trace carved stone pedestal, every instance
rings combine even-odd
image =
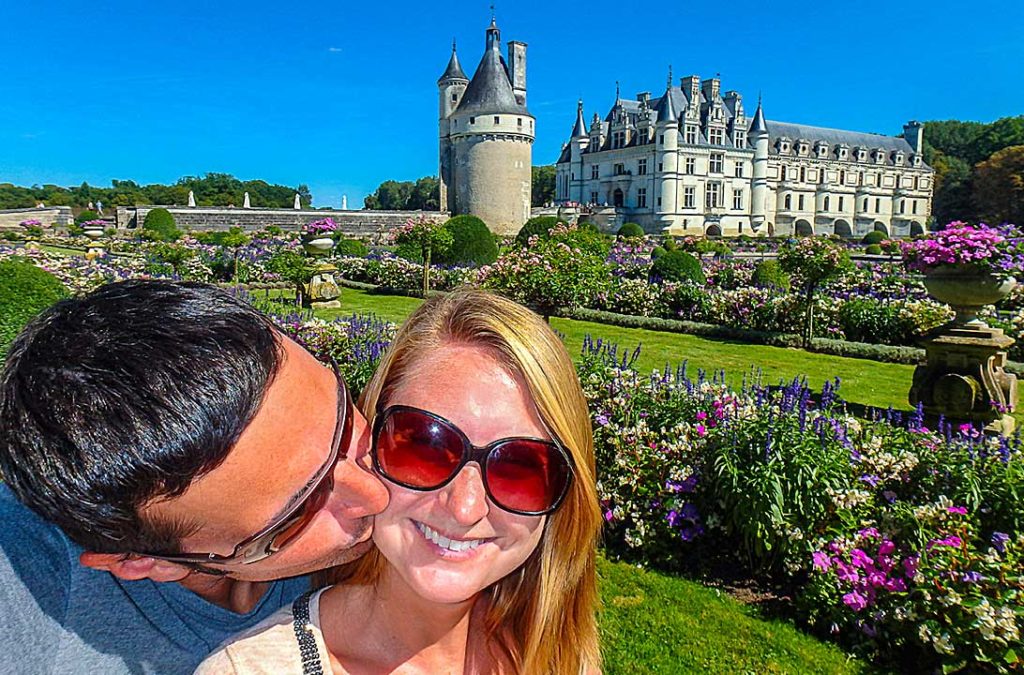
[[[303,305],[317,309],[333,309],[340,308],[341,304],[338,299],[340,295],[340,289],[332,274],[338,270],[331,264],[320,264],[309,282],[302,284]]]
[[[909,396],[911,405],[922,404],[929,427],[934,428],[935,421],[942,414],[951,423],[970,423],[992,433],[1010,434],[1014,428],[1013,412],[1017,403],[1017,377],[1004,370],[1007,357],[1006,349],[1015,342],[1000,329],[988,327],[979,321],[971,324],[951,324],[939,328],[921,342],[926,351],[926,363],[916,368]]]

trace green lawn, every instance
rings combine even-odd
[[[614,563],[601,559],[599,563],[600,590],[603,606],[599,618],[605,674],[686,673],[867,673],[869,668],[862,662],[850,659],[837,647],[823,643],[797,630],[793,625],[780,621],[768,621],[753,615],[753,610],[717,590],[689,581],[639,569],[623,563]]]
[[[910,366],[811,353],[800,350],[758,345],[680,334],[614,326],[553,317],[552,326],[565,335],[567,346],[573,355],[578,354],[585,334],[618,343],[621,349],[633,350],[639,343],[642,352],[637,367],[643,372],[688,360],[692,374],[700,367],[709,372],[724,369],[730,383],[737,386],[752,367],[761,368],[767,383],[773,384],[780,380],[806,374],[812,387],[819,389],[825,380],[838,376],[842,379],[841,394],[845,399],[866,405],[909,409],[907,398],[914,367]],[[343,288],[341,298],[343,309],[316,312],[320,317],[329,318],[357,313],[372,313],[398,323],[422,301],[414,298],[368,294],[358,290]]]

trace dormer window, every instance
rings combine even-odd
[[[809,144],[805,141],[798,141],[797,148],[799,155],[807,155],[809,151]]]
[[[789,139],[784,138],[780,138],[777,144],[778,150],[780,154],[786,154],[790,152],[790,143]]]
[[[697,143],[697,127],[694,125],[686,125],[685,132],[685,144],[696,145]]]
[[[847,160],[849,157],[849,148],[845,146],[839,146],[837,149],[837,153],[838,159],[843,160]]]
[[[719,128],[713,128],[709,130],[709,143],[713,145],[724,145],[724,130]]]
[[[855,151],[857,161],[862,162],[866,161],[867,157],[867,150],[863,148],[857,148]]]
[[[470,123],[471,125],[475,124],[475,117],[470,117]]]
[[[904,154],[898,151],[894,153],[893,158],[894,164],[901,167],[904,163]]]
[[[735,147],[740,148],[746,148],[746,134],[744,131],[736,130],[734,133],[734,143]]]
[[[922,158],[920,154],[916,153],[911,155],[911,162],[912,166],[917,167],[921,166],[922,162]]]
[[[882,149],[877,149],[873,151],[872,156],[873,161],[877,164],[882,164],[885,160],[885,153]]]
[[[820,141],[816,146],[816,153],[817,157],[823,159],[827,157],[828,153],[828,145]]]
[[[494,124],[498,125],[499,123],[500,125],[500,117],[498,116],[494,116]]]

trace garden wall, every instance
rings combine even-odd
[[[116,223],[119,230],[140,227],[147,213],[155,208],[166,208],[174,216],[176,225],[181,229],[202,230],[225,230],[237,226],[249,231],[260,230],[272,225],[287,231],[294,231],[314,220],[331,217],[346,235],[365,237],[389,231],[404,224],[410,219],[424,217],[433,221],[446,221],[450,214],[444,212],[400,211],[287,209],[200,207],[172,207],[138,206],[134,207],[116,207]]]
[[[34,219],[40,221],[45,227],[54,223],[65,225],[74,222],[71,207],[67,206],[52,206],[52,207],[0,210],[0,230],[18,228],[22,221]]]

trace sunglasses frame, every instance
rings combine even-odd
[[[454,480],[468,463],[475,462],[480,467],[483,487],[487,496],[494,505],[507,512],[525,516],[539,516],[548,515],[558,510],[569,492],[576,470],[572,457],[552,432],[551,439],[528,437],[504,437],[483,446],[475,446],[460,428],[448,419],[430,411],[406,405],[391,405],[379,412],[375,417],[372,429],[371,456],[374,468],[378,474],[395,484],[407,489],[422,492],[427,492],[442,489]],[[388,418],[395,412],[411,412],[421,414],[442,424],[457,435],[462,440],[462,454],[461,459],[447,479],[435,486],[425,487],[410,484],[392,477],[382,468],[379,456],[379,439]],[[497,499],[491,490],[488,478],[488,459],[492,452],[502,446],[514,441],[527,441],[553,447],[564,460],[568,470],[566,481],[562,490],[550,507],[539,511],[527,511],[510,508]]]
[[[209,565],[252,564],[271,556],[294,542],[309,525],[309,520],[281,546],[275,546],[275,538],[296,524],[296,515],[301,519],[307,516],[305,512],[313,497],[323,489],[329,491],[333,490],[333,477],[337,464],[346,457],[352,434],[354,411],[354,405],[346,384],[337,365],[332,358],[330,365],[337,379],[338,403],[338,415],[330,453],[326,461],[310,481],[309,487],[304,496],[300,499],[274,522],[244,540],[236,546],[231,554],[226,556],[214,553],[187,553],[168,555],[144,553],[135,553],[135,555],[190,565]]]

